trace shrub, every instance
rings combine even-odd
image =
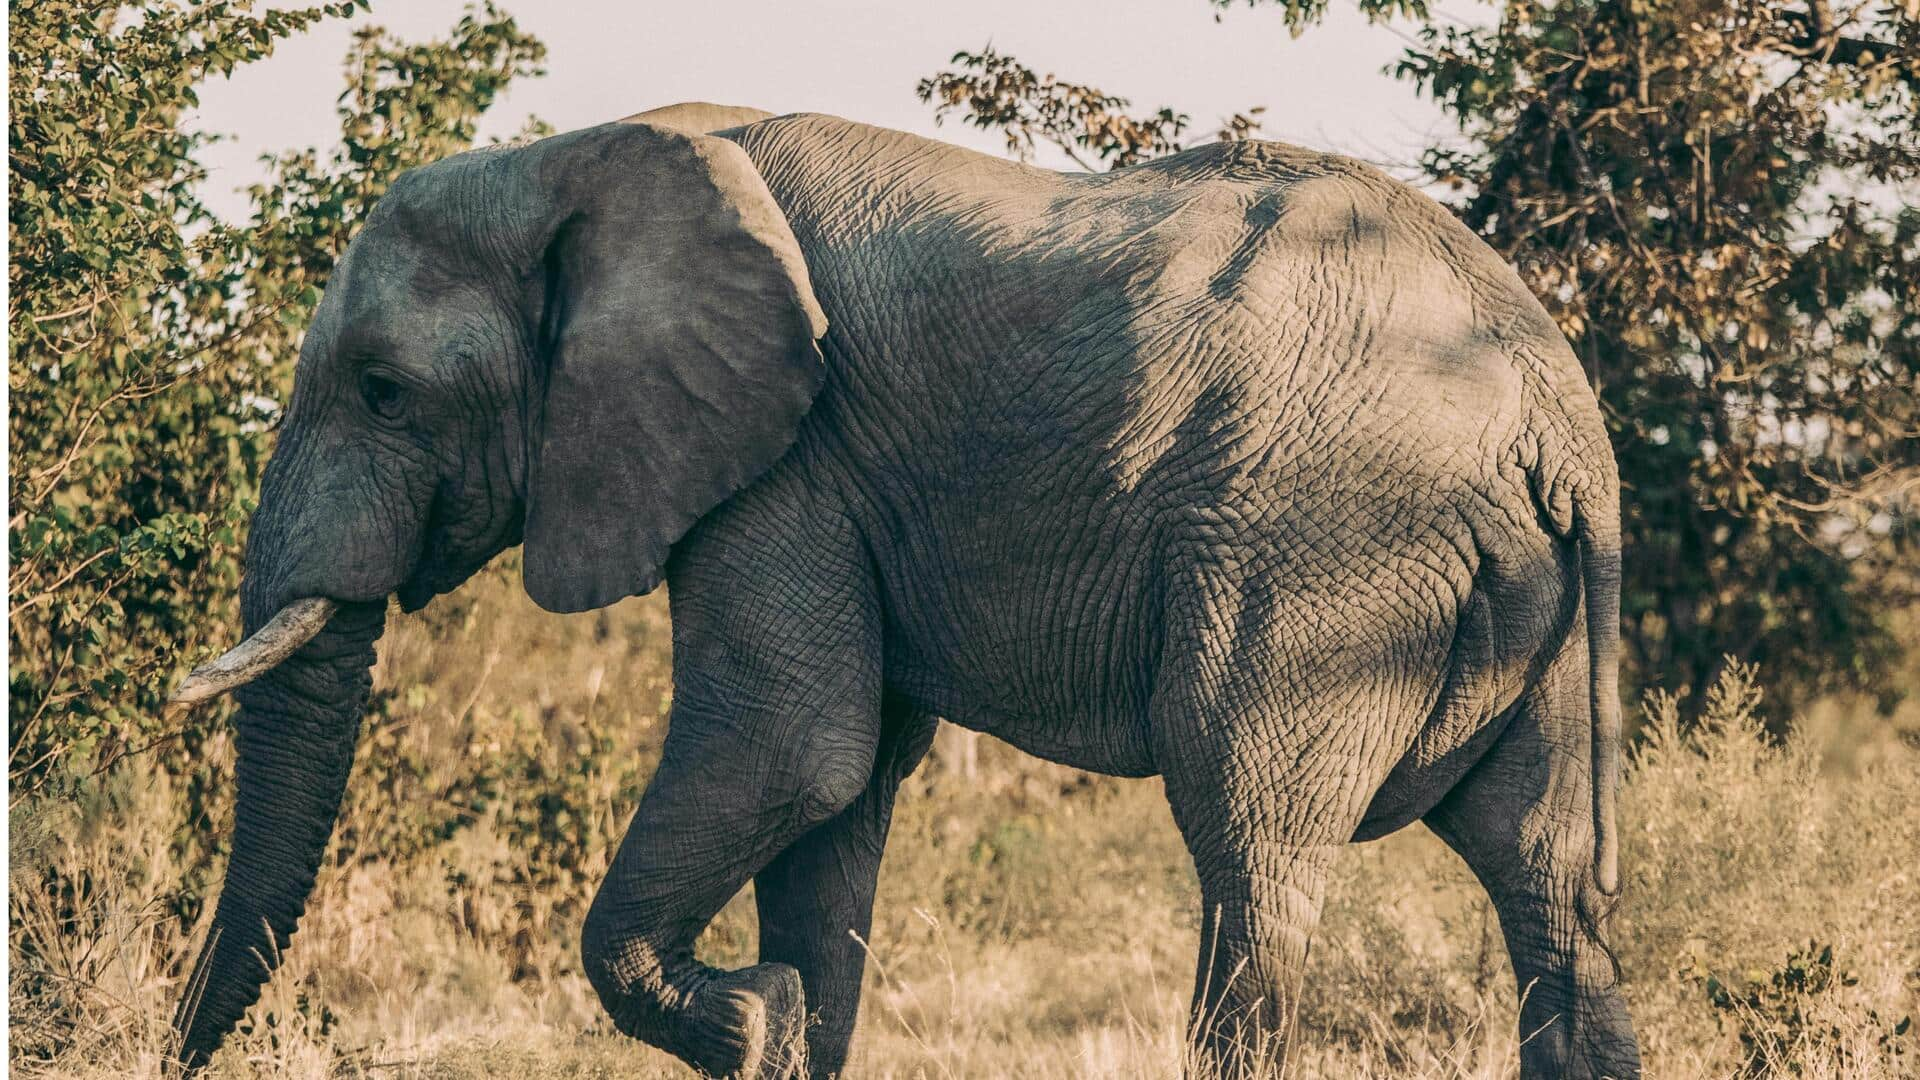
[[[1755,1077],[1783,1072],[1801,1076],[1807,1048],[1825,1043],[1848,1066],[1854,1054],[1851,1043],[1863,1029],[1871,1040],[1869,1053],[1874,1062],[1894,1064],[1904,1057],[1911,1016],[1888,1022],[1873,1007],[1842,1001],[1842,991],[1859,985],[1859,977],[1834,965],[1832,945],[1812,942],[1790,954],[1783,966],[1769,973],[1754,972],[1734,986],[1711,974],[1684,967],[1682,974],[1697,981],[1725,1027],[1734,1028],[1744,1054],[1743,1074]]]

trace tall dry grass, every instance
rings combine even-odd
[[[610,1031],[577,968],[577,925],[655,756],[670,695],[664,605],[654,598],[567,620],[535,611],[502,570],[420,617],[397,618],[384,641],[375,702],[341,829],[306,919],[277,978],[213,1071],[222,1076],[681,1076],[677,1064]],[[1758,729],[1749,674],[1736,667],[1713,692],[1703,729],[1682,734],[1673,702],[1656,699],[1626,779],[1627,892],[1615,933],[1651,1076],[1877,1077],[1920,1074],[1920,1045],[1899,1023],[1920,1009],[1920,740],[1823,710],[1778,746]],[[950,731],[904,792],[884,871],[854,1072],[873,1077],[1164,1077],[1178,1074],[1200,914],[1192,871],[1155,782],[1100,779],[1035,762],[991,741]],[[133,763],[75,802],[15,808],[10,889],[13,1067],[21,1076],[159,1076],[175,985],[198,929],[180,920],[182,882],[205,876],[180,838],[186,798],[179,782]],[[1459,861],[1424,830],[1410,830],[1342,857],[1313,956],[1292,1072],[1302,1076],[1500,1077],[1516,1070],[1515,990],[1489,907]],[[701,939],[700,954],[715,964],[747,963],[755,948],[750,896],[741,896]]]

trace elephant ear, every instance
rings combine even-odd
[[[798,244],[752,161],[732,142],[641,123],[603,125],[526,148],[543,154],[537,176],[558,201],[546,244],[542,328],[544,391],[530,443],[523,576],[528,595],[549,611],[582,611],[653,590],[660,583],[671,546],[704,514],[769,468],[788,447],[824,376],[816,340],[826,329]]]

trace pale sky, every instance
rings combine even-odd
[[[1000,137],[953,121],[935,128],[932,109],[913,95],[915,81],[947,66],[952,52],[992,44],[1034,68],[1131,98],[1136,108],[1170,106],[1190,114],[1199,139],[1235,110],[1265,104],[1263,135],[1389,164],[1413,162],[1420,147],[1445,138],[1453,128],[1413,87],[1382,73],[1408,43],[1404,26],[1370,26],[1341,0],[1333,0],[1327,22],[1294,40],[1274,10],[1234,8],[1216,20],[1206,0],[968,0],[930,5],[900,0],[755,0],[648,5],[612,0],[501,0],[501,6],[549,46],[546,77],[517,82],[485,118],[481,136],[512,134],[530,113],[565,131],[679,101],[704,100],[783,112],[820,111],[1000,152]],[[302,146],[331,145],[350,23],[334,21],[282,45],[275,55],[203,87],[198,126],[234,136],[202,154],[212,171],[207,194],[216,211],[235,218],[247,210],[240,188],[260,177],[259,155]],[[385,26],[412,41],[444,35],[459,17],[465,0],[375,0],[373,13],[355,21]],[[1456,0],[1457,16],[1488,18],[1487,9]]]

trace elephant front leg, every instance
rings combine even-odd
[[[920,762],[931,742],[938,721],[891,702],[884,711],[880,746],[866,790],[846,810],[800,837],[755,877],[762,964],[786,964],[799,972],[810,1014],[805,1032],[809,1075],[822,1079],[844,1073],[859,1006],[875,888],[894,800],[899,785]]]
[[[796,767],[782,763],[774,776],[715,747],[712,753],[671,737],[660,765],[584,922],[582,946],[585,972],[620,1031],[671,1052],[707,1076],[786,1078],[800,1073],[806,1005],[801,978],[793,966],[767,962],[736,971],[715,970],[694,959],[693,946],[698,934],[745,883],[783,848],[854,800],[860,789],[808,783],[799,774],[820,772],[820,763]],[[850,767],[865,773],[868,762],[856,758]]]
[[[668,734],[658,766],[582,929],[585,971],[620,1030],[669,1051],[710,1076],[787,1077],[800,1070],[806,1005],[801,974],[789,963],[767,962],[736,971],[717,971],[694,959],[694,940],[722,906],[778,855],[864,797],[875,771],[882,730],[877,604],[856,547],[801,559],[766,542],[731,544],[725,536],[692,543],[673,583],[675,695]]]

